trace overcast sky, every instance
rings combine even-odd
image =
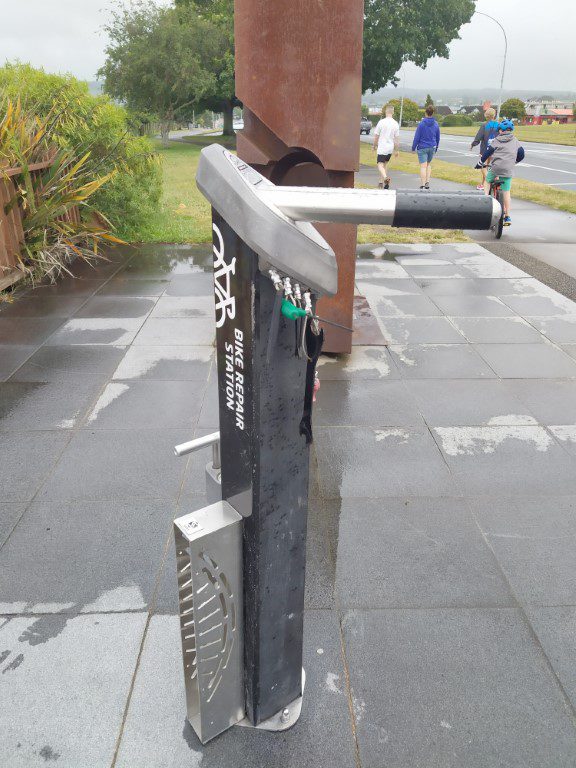
[[[19,59],[52,72],[70,72],[84,79],[93,80],[104,59],[103,50],[107,40],[101,28],[107,17],[110,4],[107,0],[0,0],[0,61]],[[477,10],[495,16],[507,30],[509,46],[505,89],[526,89],[541,92],[552,90],[576,90],[576,45],[574,39],[576,24],[576,0],[548,0],[544,5],[533,0],[478,0]],[[462,39],[453,43],[449,60],[432,60],[425,71],[408,64],[405,68],[406,86],[421,88],[479,88],[498,85],[500,76],[503,51],[503,37],[497,26],[488,19],[477,16],[460,31]],[[156,0],[164,5],[170,0]]]

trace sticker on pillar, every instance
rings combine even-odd
[[[213,227],[217,242],[213,244],[214,264],[214,280],[216,304],[216,327],[221,328],[229,317],[232,321],[235,317],[235,297],[231,295],[231,275],[235,275],[236,261],[235,256],[228,265],[224,259],[224,243],[222,235],[218,227],[214,222]]]
[[[180,518],[179,524],[181,528],[187,535],[191,536],[198,532],[202,530],[202,527],[198,521],[191,515]]]

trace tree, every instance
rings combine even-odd
[[[427,94],[425,102],[425,107],[432,106],[434,106],[434,102],[430,94]]]
[[[422,115],[417,103],[404,97],[402,111],[402,123],[411,122],[417,122]],[[394,107],[394,118],[399,119],[401,108],[401,99],[394,99],[389,101],[389,104]]]
[[[362,117],[369,117],[369,106],[365,104],[362,104],[361,107],[361,113]]]
[[[363,91],[368,90],[376,91],[390,83],[397,84],[399,79],[395,75],[404,63],[409,61],[424,69],[431,57],[449,57],[448,44],[459,37],[458,33],[462,25],[470,21],[475,9],[475,0],[392,0],[365,0],[363,79]]]
[[[175,0],[176,7],[183,12],[183,23],[187,23],[188,14],[196,14],[209,23],[219,33],[220,47],[211,63],[211,70],[216,79],[216,86],[213,92],[201,101],[201,108],[222,112],[224,118],[223,135],[234,135],[233,124],[233,108],[240,104],[235,94],[235,59],[234,36],[234,0]]]
[[[218,57],[222,41],[222,33],[207,20],[189,11],[184,12],[168,7],[159,7],[140,0],[132,5],[123,7],[113,13],[111,22],[105,27],[110,40],[105,50],[107,59],[97,75],[104,78],[104,90],[114,98],[124,101],[129,108],[154,114],[160,121],[162,139],[166,144],[174,119],[187,117],[202,101],[216,92],[218,85],[218,75],[211,64]]]
[[[521,120],[525,117],[526,113],[525,105],[523,101],[517,98],[510,98],[504,102],[501,106],[500,114],[504,117]]]

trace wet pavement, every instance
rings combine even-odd
[[[0,764],[11,767],[132,768],[342,766],[348,768],[560,768],[576,765],[576,303],[474,243],[460,245],[361,247],[356,293],[365,296],[387,345],[356,345],[351,356],[322,358],[319,371],[322,384],[316,409],[309,524],[305,635],[306,690],[301,721],[283,735],[233,729],[203,748],[186,722],[171,520],[204,504],[204,455],[175,459],[171,446],[219,426],[215,390],[210,253],[206,246],[150,246],[116,251],[113,261],[94,270],[77,267],[78,279],[36,288],[0,310],[0,592]]]

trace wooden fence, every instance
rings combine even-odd
[[[20,208],[15,206],[8,210],[9,204],[16,192],[15,179],[22,172],[22,168],[0,168],[0,290],[11,285],[25,275],[19,266],[19,257],[24,236],[22,222],[22,212]],[[33,178],[51,165],[52,160],[48,159],[28,166]]]

